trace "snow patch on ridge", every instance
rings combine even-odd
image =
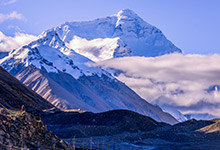
[[[22,63],[25,66],[33,65],[40,69],[44,69],[48,72],[53,72],[57,73],[59,72],[63,72],[67,73],[71,75],[76,79],[77,79],[84,75],[89,76],[96,75],[100,77],[104,74],[110,78],[113,78],[110,74],[103,70],[98,67],[91,67],[87,66],[87,63],[92,62],[89,59],[77,53],[73,50],[66,47],[64,42],[60,40],[59,36],[58,35],[55,31],[51,30],[51,31],[44,32],[40,35],[38,40],[32,42],[28,45],[21,48],[13,51],[8,54],[10,55],[4,58],[0,61],[0,62],[6,69],[9,68],[18,63]]]

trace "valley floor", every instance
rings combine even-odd
[[[111,136],[102,136],[83,138],[79,138],[63,139],[68,142],[72,145],[74,145],[83,149],[87,149],[106,150],[219,150],[220,148],[220,140],[207,140],[195,142],[172,142],[160,139],[161,138],[151,138],[141,139],[143,138],[138,139],[138,138],[134,140],[132,137],[136,137],[139,133],[124,133],[119,135]]]

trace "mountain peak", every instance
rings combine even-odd
[[[30,43],[29,46],[32,46],[38,44],[46,45],[51,46],[55,48],[62,48],[60,47],[66,48],[65,44],[60,38],[56,31],[52,30],[47,30],[42,33],[41,34],[39,37],[39,39]]]
[[[137,17],[137,14],[133,11],[129,9],[124,9],[122,10],[117,13],[117,17],[123,17],[121,16],[130,18]]]
[[[163,35],[162,31],[161,31],[152,25],[143,20],[143,19],[130,9],[123,9],[114,15],[89,21],[72,22],[63,24],[59,26],[52,29],[58,34],[60,38],[66,45],[66,46],[80,54],[85,56],[94,61],[100,61],[116,57],[133,56],[138,56],[153,57],[176,52],[181,54],[181,50],[178,48]]]

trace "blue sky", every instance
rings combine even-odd
[[[61,24],[67,21],[76,21],[89,20],[110,15],[115,14],[122,9],[129,8],[135,12],[146,21],[162,30],[166,37],[186,53],[211,54],[216,53],[220,53],[220,1],[218,0],[140,0],[112,0],[108,1],[102,0],[31,0],[0,0],[0,31],[9,36],[13,36],[15,32],[24,32],[30,34],[38,35],[44,30]]]

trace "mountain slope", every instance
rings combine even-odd
[[[0,59],[1,59],[8,55],[8,52],[1,52],[0,50]]]
[[[55,31],[45,32],[39,36],[38,40],[34,41],[27,45],[13,51],[6,57],[0,60],[0,64],[8,71],[26,85],[33,89],[36,92],[56,106],[60,108],[69,109],[82,109],[95,112],[100,112],[115,109],[128,109],[151,117],[158,121],[161,121],[173,124],[178,122],[168,113],[164,113],[161,109],[155,107],[139,97],[138,95],[124,84],[113,77],[107,72],[97,67],[90,67],[85,64],[92,61],[68,48]]]
[[[181,53],[181,50],[179,49],[168,40],[166,38],[160,30],[146,22],[131,10],[126,9],[119,12],[115,15],[90,21],[76,22],[68,22],[52,29],[51,29],[46,32],[56,31],[59,36],[69,47],[73,49],[78,53],[83,55],[89,58],[94,61],[98,61],[107,59],[115,57],[132,56],[140,56],[153,57],[170,53],[176,52]]]
[[[55,107],[40,96],[27,87],[21,83],[15,78],[11,75],[5,70],[1,67],[0,68],[0,104],[10,109],[21,109],[21,107],[23,104],[26,111],[34,113],[32,112],[34,112],[38,113],[44,111],[42,110],[49,109],[53,108]]]

